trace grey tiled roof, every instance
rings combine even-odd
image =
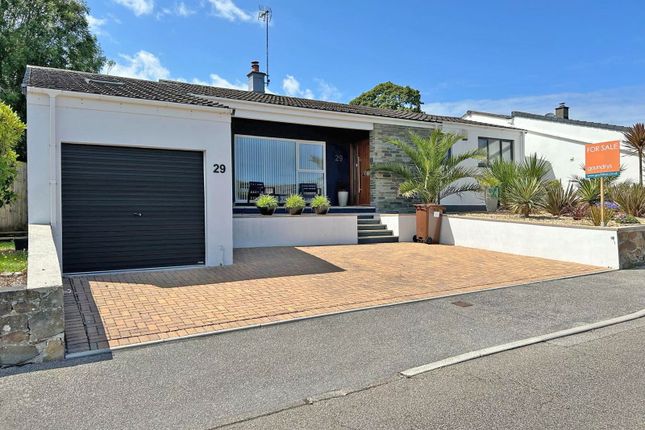
[[[157,101],[222,108],[227,108],[225,105],[205,98],[192,95],[172,85],[166,83],[75,71],[32,66],[28,65],[23,82],[23,87],[27,86],[84,93]]]
[[[628,127],[618,125],[603,123],[569,119],[560,118],[555,116],[548,116],[542,115],[519,111],[514,111],[510,114],[514,117],[522,117],[527,118],[561,123],[588,127],[604,129],[624,132],[628,130]]]
[[[215,101],[210,97],[275,105],[331,112],[335,112],[434,123],[442,123],[446,122],[469,125],[514,129],[514,127],[488,124],[456,117],[432,115],[427,113],[384,109],[300,98],[193,84],[175,81],[162,80],[158,82],[107,75],[33,66],[28,66],[23,83],[23,87],[27,86],[92,94],[169,102],[223,108],[228,107],[220,101]]]

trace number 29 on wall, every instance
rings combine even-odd
[[[224,164],[214,164],[213,167],[213,173],[218,173],[222,174],[226,172],[226,165]]]

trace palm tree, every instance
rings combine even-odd
[[[410,163],[400,162],[390,162],[378,163],[372,166],[371,170],[376,172],[390,173],[403,180],[399,186],[399,192],[403,197],[417,199],[424,203],[440,204],[442,199],[450,195],[460,195],[465,192],[472,191],[479,191],[481,186],[475,181],[460,181],[465,179],[478,178],[478,168],[464,166],[460,163],[470,159],[481,159],[484,155],[478,150],[472,150],[453,155],[451,149],[456,143],[463,139],[461,135],[443,132],[439,129],[434,129],[428,137],[422,137],[414,133],[410,133],[410,141],[406,142],[395,139],[389,142],[403,152],[410,159]]]
[[[633,154],[638,155],[639,161],[639,184],[643,186],[643,157],[645,150],[645,124],[641,123],[636,123],[625,132],[624,133],[626,148]]]

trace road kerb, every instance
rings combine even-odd
[[[469,352],[405,370],[399,373],[406,377],[411,377],[434,370],[471,360],[530,345],[540,343],[559,338],[577,334],[645,317],[645,309],[629,314],[601,321],[534,337]]]

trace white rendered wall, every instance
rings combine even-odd
[[[357,215],[327,215],[302,215],[298,216],[282,215],[263,216],[259,215],[242,215],[233,217],[233,228],[234,248],[241,248],[288,246],[340,245],[357,243]]]
[[[416,214],[380,214],[380,220],[382,224],[386,225],[388,230],[393,230],[393,235],[399,237],[399,242],[412,242],[413,235],[416,235]]]
[[[202,151],[204,155],[206,242],[206,265],[213,266],[232,263],[232,213],[230,115],[228,111],[222,110],[113,98],[98,99],[90,95],[77,95],[29,88],[27,100],[28,142],[28,199],[30,224],[51,224],[57,249],[61,256],[62,227],[61,222],[60,158],[61,143],[85,144]],[[227,165],[226,174],[215,174],[211,167],[214,163]],[[54,109],[50,111],[50,100],[55,101]],[[48,94],[57,95],[53,99]]]
[[[548,160],[551,164],[554,178],[561,180],[565,186],[574,175],[581,176],[585,175],[581,168],[584,163],[584,144],[615,140],[624,141],[623,132],[618,131],[550,121],[545,121],[517,116],[513,118],[506,118],[480,113],[472,113],[464,117],[472,120],[517,127],[526,130],[525,143],[525,155],[536,153]],[[638,158],[622,150],[621,163],[626,169],[621,176],[621,180],[638,181]]]
[[[619,268],[618,242],[616,229],[606,228],[565,227],[513,222],[505,222],[475,219],[456,216],[444,216],[442,222],[441,243],[535,257],[538,257],[617,269]]]

